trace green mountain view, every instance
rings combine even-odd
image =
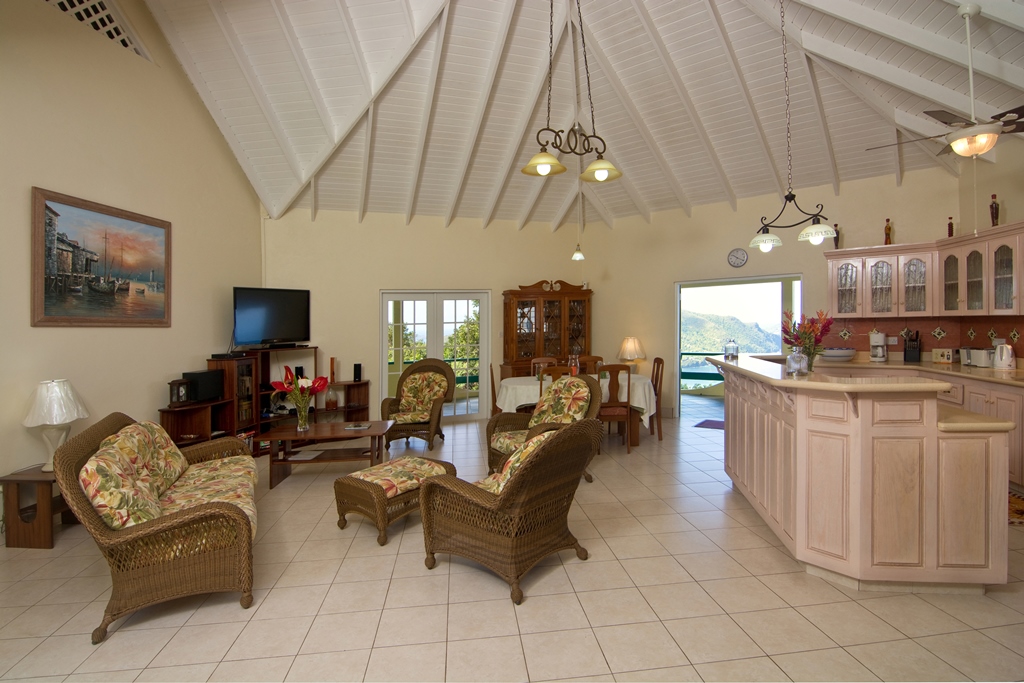
[[[732,316],[699,313],[683,310],[681,314],[680,348],[682,352],[706,352],[710,355],[722,353],[724,343],[729,339],[734,339],[738,344],[741,353],[779,353],[782,347],[781,330],[769,331],[763,329],[756,323],[746,323]],[[701,357],[684,357],[681,361],[683,371],[711,369]]]

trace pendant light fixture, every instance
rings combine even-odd
[[[578,17],[588,100],[590,107],[592,133],[588,135],[579,120],[568,131],[551,129],[551,100],[553,57],[553,28],[554,0],[549,0],[549,62],[547,88],[547,114],[545,127],[538,130],[536,137],[540,150],[521,171],[525,174],[544,177],[564,173],[567,169],[548,150],[549,145],[563,154],[571,153],[580,157],[593,152],[598,156],[579,177],[586,182],[605,182],[619,178],[622,174],[612,163],[603,158],[607,143],[596,133],[594,109],[591,92],[590,78],[580,4],[580,0],[575,0]],[[574,46],[573,69],[576,63]],[[577,101],[576,112],[581,107]]]
[[[581,240],[582,234],[585,224],[585,214],[584,197],[582,189],[582,183],[577,181],[579,186],[578,199],[578,238],[576,248],[571,257],[571,261],[584,261],[585,257],[581,249]]]
[[[784,81],[786,122],[787,178],[788,187],[782,208],[775,218],[767,222],[765,216],[761,217],[761,227],[749,244],[750,248],[758,248],[763,252],[769,252],[775,247],[783,245],[779,237],[770,233],[769,228],[783,229],[795,227],[811,221],[811,224],[802,230],[798,237],[799,241],[807,241],[815,245],[820,245],[826,237],[834,237],[836,233],[828,224],[822,225],[822,220],[828,220],[822,215],[823,205],[818,203],[816,213],[807,213],[796,203],[796,196],[792,189],[791,108],[786,34],[785,25],[784,0],[780,0],[780,15],[782,34],[783,71]],[[786,224],[776,224],[790,203],[805,217],[794,223]]]
[[[960,156],[971,157],[984,154],[994,147],[1002,130],[1002,124],[998,121],[986,124],[978,124],[975,112],[974,83],[973,70],[973,55],[970,23],[971,17],[977,16],[980,11],[979,5],[972,3],[959,5],[958,11],[965,21],[966,41],[968,57],[968,66],[971,126],[959,130],[948,134],[945,139],[954,152]]]

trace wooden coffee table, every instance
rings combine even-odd
[[[345,422],[328,422],[311,424],[308,431],[298,432],[294,425],[281,425],[257,436],[262,441],[270,441],[271,451],[270,458],[270,488],[273,488],[290,475],[292,465],[369,459],[372,466],[384,462],[383,436],[395,421],[381,421]],[[293,451],[291,446],[293,441],[304,441],[313,443],[351,440],[363,438],[370,438],[370,448],[350,448],[328,449],[314,458],[298,460],[293,458],[302,451]],[[355,424],[370,425],[364,429],[348,429]],[[280,450],[280,442],[284,442],[284,451]]]

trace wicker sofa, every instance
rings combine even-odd
[[[255,534],[255,464],[245,442],[229,436],[178,450],[163,430],[155,423],[137,423],[126,414],[112,413],[67,442],[55,452],[54,467],[57,483],[68,505],[93,538],[110,566],[113,587],[101,624],[91,633],[94,645],[104,640],[110,623],[141,608],[184,596],[215,592],[241,591],[240,605],[246,609],[252,605],[252,541]]]

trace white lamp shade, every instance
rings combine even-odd
[[[1002,123],[994,123],[971,126],[947,135],[946,140],[952,148],[955,153],[961,156],[969,157],[984,154],[994,147],[1002,130]]]
[[[89,413],[69,381],[65,379],[41,381],[38,387],[23,423],[27,427],[33,427],[45,425],[62,425],[70,423],[77,419],[88,417]]]
[[[804,228],[798,236],[798,241],[808,241],[815,245],[821,244],[825,238],[835,237],[837,232],[829,225],[815,223]]]
[[[763,252],[769,252],[773,247],[782,246],[782,242],[780,238],[767,232],[756,234],[749,244],[749,248],[758,248]]]
[[[541,151],[533,156],[527,166],[521,169],[522,173],[535,176],[548,176],[560,174],[567,170],[565,166],[561,164],[557,158],[545,151]]]
[[[579,244],[577,244],[576,249],[572,255],[571,258],[572,261],[581,261],[585,260],[585,256],[583,253]]]
[[[645,358],[645,354],[641,343],[637,337],[626,337],[623,341],[618,354],[619,359],[628,361]]]
[[[610,161],[600,158],[590,163],[588,167],[580,176],[581,179],[588,182],[604,182],[614,180],[622,176],[622,174]]]

